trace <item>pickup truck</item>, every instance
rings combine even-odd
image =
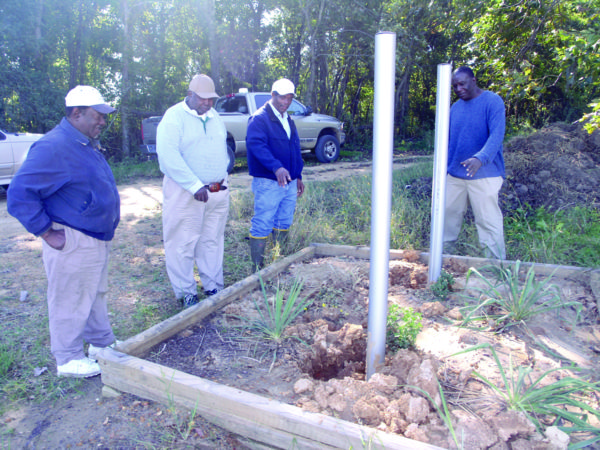
[[[30,147],[33,143],[43,136],[43,134],[23,133],[10,133],[0,130],[0,185],[6,190],[13,177],[24,162]]]
[[[318,160],[323,163],[335,162],[339,158],[340,147],[345,141],[345,134],[343,130],[343,123],[333,117],[314,113],[311,108],[306,106],[294,99],[287,112],[295,122],[299,134],[302,150],[315,153]],[[250,116],[271,98],[271,94],[264,92],[251,93],[241,88],[239,93],[221,97],[215,101],[214,108],[222,118],[227,128],[227,142],[231,156],[245,154],[246,150],[245,138],[248,120]],[[156,157],[156,128],[161,119],[159,115],[142,120],[142,131],[143,143],[141,148],[143,153],[150,157]]]

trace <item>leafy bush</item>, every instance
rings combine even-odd
[[[422,316],[420,312],[415,312],[412,307],[402,308],[395,304],[391,304],[388,310],[386,334],[386,344],[390,351],[394,352],[402,348],[408,348],[414,345],[416,338],[422,327]]]
[[[435,297],[441,300],[445,300],[452,291],[451,287],[454,282],[454,278],[452,274],[449,273],[442,269],[440,276],[436,282],[431,285],[431,291]]]

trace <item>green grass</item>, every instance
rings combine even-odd
[[[162,174],[159,168],[158,161],[154,160],[146,161],[140,161],[134,158],[111,164],[111,168],[117,184],[125,184],[137,182],[141,179],[148,178],[161,178]]]
[[[600,267],[600,210],[591,208],[576,207],[566,210],[550,212],[542,208],[534,211],[527,206],[517,210],[505,219],[505,238],[510,259],[586,267]]]

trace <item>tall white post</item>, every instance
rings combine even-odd
[[[444,215],[448,150],[449,126],[451,95],[452,64],[438,64],[437,69],[437,87],[434,155],[434,169],[432,191],[432,213],[429,262],[429,282],[435,282],[440,277],[442,265]]]
[[[395,83],[396,34],[392,32],[378,32],[375,37],[375,69],[373,151],[371,227],[369,304],[368,313],[368,336],[366,374],[368,380],[384,362],[385,354],[387,307],[389,266],[389,252],[393,154],[393,138]]]

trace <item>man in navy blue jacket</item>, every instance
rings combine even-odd
[[[52,354],[56,359],[58,376],[89,377],[100,374],[100,368],[95,359],[101,347],[114,347],[116,341],[109,320],[106,300],[108,260],[111,241],[120,219],[120,198],[111,169],[100,152],[98,138],[106,123],[106,115],[115,111],[94,87],[78,85],[68,93],[65,100],[66,116],[56,127],[32,145],[24,163],[12,181],[7,196],[7,211],[19,220],[28,231],[43,239],[43,260],[48,280],[47,296]],[[89,343],[88,358],[84,353],[84,340]]]
[[[299,136],[293,120],[288,116],[287,111],[295,95],[295,85],[288,79],[279,79],[272,85],[271,99],[249,119],[246,139],[249,174],[253,176],[252,189],[254,196],[254,215],[251,222],[250,235],[251,258],[255,269],[262,267],[264,252],[268,236],[272,233],[276,242],[282,243],[286,237],[293,220],[297,197],[303,195],[304,187],[302,180],[303,159],[301,155]]]

